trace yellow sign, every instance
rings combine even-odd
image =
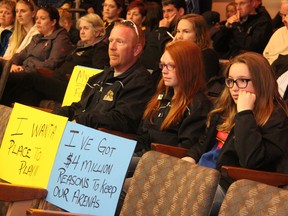
[[[90,77],[103,71],[103,70],[92,68],[77,65],[77,66],[74,67],[65,95],[62,104],[62,106],[69,106],[74,102],[78,102],[81,98],[82,93],[85,87],[87,82]]]
[[[11,183],[31,186],[31,185],[45,188],[47,187],[50,174],[62,135],[68,119],[64,117],[45,112],[40,110],[16,103],[12,111],[10,119],[7,126],[0,150],[1,165],[0,168],[0,178],[1,178]]]

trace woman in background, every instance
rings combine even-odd
[[[14,26],[14,30],[9,40],[8,48],[7,49],[4,55],[4,59],[7,60],[11,59],[14,54],[18,53],[24,49],[30,42],[33,36],[39,33],[35,24],[35,17],[37,9],[37,8],[33,0],[19,0],[16,4],[16,21]]]
[[[38,10],[36,16],[36,27],[40,34],[34,35],[30,43],[19,53],[14,54],[11,60],[12,64],[6,86],[3,95],[1,103],[10,106],[11,104],[11,99],[14,100],[13,93],[14,89],[22,82],[24,77],[29,73],[37,73],[40,68],[44,68],[46,69],[53,70],[60,66],[64,61],[67,56],[71,51],[73,47],[68,35],[67,31],[63,28],[59,26],[59,14],[57,9],[53,7],[43,7]]]
[[[3,56],[5,53],[8,46],[9,40],[9,39],[11,36],[14,29],[15,13],[15,8],[16,4],[15,1],[9,0],[3,0],[1,1],[0,2],[0,56]]]
[[[144,31],[145,31],[145,26],[143,26],[143,22],[144,22],[146,18],[147,10],[145,4],[140,0],[135,0],[130,3],[129,4],[127,8],[126,18],[127,20],[131,20],[137,25]]]
[[[202,52],[203,59],[205,71],[205,78],[207,82],[213,77],[218,75],[219,69],[219,59],[217,54],[211,46],[211,41],[208,29],[207,24],[203,16],[196,14],[188,14],[181,17],[178,22],[176,26],[176,34],[174,39],[175,41],[180,40],[188,40],[193,42],[197,44],[200,48]],[[193,55],[190,57],[193,58]]]

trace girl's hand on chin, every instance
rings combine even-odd
[[[255,103],[256,99],[256,95],[254,93],[243,90],[240,90],[238,95],[237,106],[237,111],[240,112],[246,110],[253,110],[254,108]]]

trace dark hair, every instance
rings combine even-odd
[[[157,28],[159,24],[159,21],[164,18],[163,17],[162,8],[160,4],[156,2],[148,2],[146,3],[147,11],[146,18],[143,24],[149,32]]]
[[[186,1],[184,0],[162,0],[162,6],[165,6],[170,4],[174,5],[175,9],[176,7],[178,11],[181,8],[185,9],[184,10],[184,14],[186,14],[187,8]]]
[[[43,10],[47,12],[49,15],[49,17],[51,21],[56,20],[55,29],[59,28],[60,27],[59,23],[60,17],[58,10],[55,7],[51,6],[42,6],[44,7],[40,7],[39,10]]]
[[[123,8],[123,0],[113,0],[116,4],[117,8]],[[93,1],[97,1],[99,0],[95,0]]]
[[[141,2],[143,1],[137,0],[133,0],[135,1],[130,2],[127,8],[127,12],[132,9],[135,8],[139,8],[139,11],[142,17],[145,17],[147,13],[147,11],[145,3]]]

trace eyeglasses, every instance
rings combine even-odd
[[[229,88],[233,88],[235,82],[236,84],[236,85],[239,89],[243,89],[247,87],[249,81],[251,81],[251,79],[240,78],[235,80],[234,80],[230,78],[226,78],[225,81],[226,86]]]
[[[139,34],[137,26],[133,21],[129,20],[121,20],[120,23],[124,24],[126,26],[133,28],[137,36],[138,41],[139,43]]]
[[[169,64],[159,63],[159,68],[162,70],[166,67],[167,70],[170,71],[174,70],[175,69],[175,65],[171,64],[167,63]]]

